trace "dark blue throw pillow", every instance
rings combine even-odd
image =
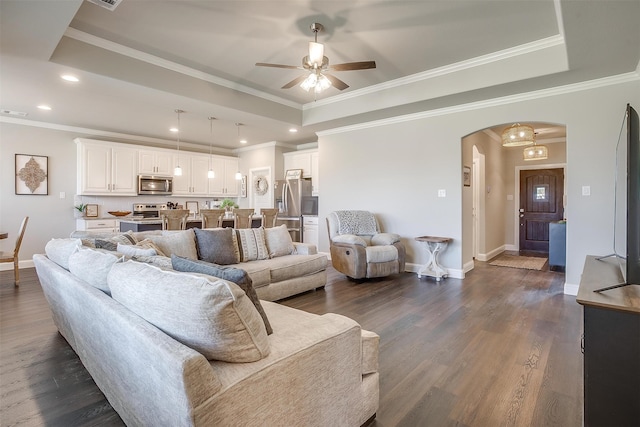
[[[247,295],[254,305],[262,318],[266,328],[267,334],[272,334],[273,331],[271,326],[253,286],[251,279],[246,271],[238,268],[221,266],[200,260],[193,260],[171,254],[172,266],[174,270],[182,272],[189,272],[205,274],[215,277],[230,281],[238,285]]]

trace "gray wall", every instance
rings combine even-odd
[[[419,264],[426,263],[426,254],[413,238],[426,234],[452,237],[454,242],[441,257],[442,265],[462,272],[462,158],[461,141],[464,136],[497,124],[532,121],[566,124],[567,128],[566,159],[568,255],[566,280],[569,287],[578,285],[585,256],[589,254],[606,254],[611,252],[612,242],[614,150],[626,103],[640,106],[640,81],[636,80],[599,87],[595,84],[568,87],[565,92],[555,90],[482,103],[478,105],[431,112],[319,133],[321,197],[320,218],[334,210],[355,208],[371,210],[378,215],[385,230],[399,233],[408,247],[408,263]],[[320,251],[328,251],[326,225],[320,221]],[[581,196],[582,185],[591,185],[591,196]],[[446,189],[447,198],[437,198],[438,189]],[[507,220],[504,211],[500,214]]]

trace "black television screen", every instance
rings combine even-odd
[[[627,104],[623,122],[616,147],[616,162],[614,224],[614,256],[618,259],[623,277],[623,283],[594,290],[599,292],[628,285],[640,284],[640,140],[639,136],[640,128],[640,122],[638,114],[631,105]]]
[[[640,284],[640,139],[639,135],[640,131],[640,123],[638,113],[628,103],[627,108],[627,196],[626,245],[626,255],[625,282],[628,284]]]

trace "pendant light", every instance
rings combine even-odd
[[[516,123],[510,127],[505,129],[502,134],[502,145],[505,147],[510,147],[530,145],[534,144],[535,139],[534,136],[534,131],[533,127],[526,125],[521,125],[520,123]]]
[[[183,110],[177,109],[176,109],[178,126],[177,129],[177,147],[176,166],[174,169],[174,175],[177,176],[182,176],[182,169],[179,164],[179,160],[180,138],[180,114],[184,112]]]
[[[216,120],[216,118],[212,116],[208,117],[208,118],[210,122],[210,131],[211,139],[209,147],[209,169],[207,175],[208,178],[211,179],[215,178],[215,173],[213,169],[212,154],[213,130],[213,120]]]
[[[534,142],[534,146],[526,147],[523,152],[523,159],[526,161],[548,159],[548,148],[543,145],[536,145]]]
[[[242,123],[236,123],[238,135],[238,139],[240,143],[245,143],[248,141],[240,139],[240,126],[244,126],[243,125]],[[238,180],[242,180],[242,175],[240,171],[237,171],[235,175],[235,179]]]

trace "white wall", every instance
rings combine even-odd
[[[9,232],[9,239],[0,240],[0,248],[4,251],[13,251],[17,231],[24,216],[30,216],[20,253],[20,260],[30,260],[34,253],[43,253],[46,242],[53,237],[67,236],[76,228],[73,212],[73,198],[76,188],[76,144],[72,141],[75,135],[65,132],[0,123],[0,229]],[[26,154],[48,156],[48,173],[49,195],[15,195],[15,154]],[[66,199],[60,199],[60,192],[66,193]],[[12,267],[8,264],[1,264],[3,268]]]
[[[605,254],[611,252],[612,240],[614,150],[626,103],[640,106],[640,82],[636,76],[616,85],[615,79],[569,87],[566,94],[557,89],[478,104],[477,108],[456,108],[330,131],[319,133],[321,197],[320,218],[334,210],[355,208],[371,210],[378,215],[385,230],[399,233],[407,246],[408,262],[419,264],[426,262],[426,254],[413,238],[426,234],[452,237],[454,242],[440,258],[445,267],[460,271],[463,265],[461,239],[462,223],[461,140],[463,136],[496,124],[529,121],[564,123],[567,127],[567,207],[568,231],[566,280],[569,285],[578,285],[585,256],[589,254]],[[320,220],[320,251],[328,251],[326,225]],[[580,196],[582,185],[591,185],[591,197]],[[447,190],[447,198],[437,198],[438,188]]]

